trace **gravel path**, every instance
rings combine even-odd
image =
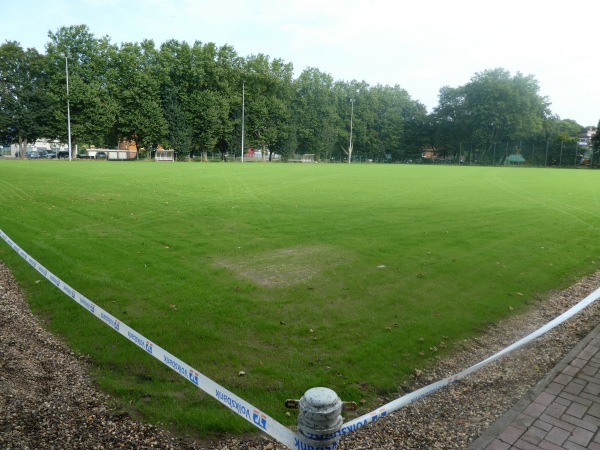
[[[195,440],[189,437],[174,437],[165,430],[134,420],[126,414],[117,414],[108,406],[110,398],[96,388],[89,375],[89,364],[85,358],[76,354],[44,329],[41,323],[32,315],[9,270],[0,261],[0,449],[152,449],[285,450],[282,446],[259,434],[211,442]],[[340,450],[385,449],[464,449],[528,391],[584,336],[600,322],[598,314],[600,306],[597,301],[575,317],[521,349],[495,362],[455,384],[398,411],[340,440]],[[462,343],[462,349],[452,358],[439,360],[434,369],[415,373],[404,390],[409,391],[456,373],[482,360],[541,326],[575,304],[600,286],[600,271],[566,289],[536,303],[527,314],[510,318],[492,326],[479,338]],[[393,399],[380,398],[382,404]]]

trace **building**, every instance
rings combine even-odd
[[[593,127],[588,127],[578,135],[579,140],[578,142],[579,146],[584,147],[591,146],[592,142],[592,139],[596,133],[597,130]]]

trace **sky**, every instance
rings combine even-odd
[[[366,81],[370,85],[398,85],[431,111],[438,103],[439,89],[445,86],[458,87],[467,84],[476,73],[501,67],[514,74],[532,75],[538,82],[541,95],[549,98],[551,111],[562,119],[571,119],[583,126],[597,126],[600,119],[600,67],[595,66],[600,38],[600,27],[595,25],[600,14],[600,1],[592,0],[248,0],[0,0],[0,42],[17,41],[25,48],[33,47],[44,53],[49,33],[63,26],[86,24],[96,37],[108,36],[116,44],[152,39],[157,46],[169,39],[232,46],[240,57],[261,53],[293,64],[295,77],[308,67],[314,67],[340,81]]]

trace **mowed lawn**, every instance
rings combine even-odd
[[[343,400],[362,402],[360,413],[376,407],[383,397],[393,398],[408,374],[451,352],[460,340],[478,333],[505,315],[521,313],[528,303],[597,269],[600,255],[600,171],[574,170],[406,165],[110,162],[106,161],[0,161],[0,228],[39,262],[97,304],[179,358],[284,423],[294,424],[297,416],[285,416],[284,400],[299,397],[312,386],[333,388]],[[199,434],[253,430],[252,426],[112,330],[51,285],[0,240],[0,258],[11,267],[35,311],[52,330],[95,363],[98,384],[120,398],[120,408],[143,413],[147,419]]]

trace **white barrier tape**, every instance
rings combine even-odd
[[[98,306],[50,272],[29,255],[0,230],[0,236],[26,261],[46,278],[83,307],[128,339],[210,395],[214,395],[217,400],[278,441],[291,449],[302,450],[336,450],[337,442],[331,447],[315,447],[306,443],[290,430],[266,414],[197,371],[132,329]],[[456,374],[396,399],[372,411],[344,424],[341,429],[330,437],[342,436],[358,429],[386,415],[433,393],[461,379],[544,334],[567,320],[600,298],[600,287],[570,309],[530,334],[484,360]],[[328,436],[319,436],[324,439]]]
[[[457,381],[476,371],[504,355],[513,351],[551,330],[588,306],[600,297],[600,287],[577,304],[562,314],[530,334],[484,360],[450,377],[424,387],[390,402],[371,412],[345,423],[338,433],[341,435],[347,434],[390,413],[416,401],[439,390],[444,387]]]
[[[278,441],[292,449],[306,449],[310,448],[305,444],[290,430],[260,410],[210,379],[131,328],[88,299],[45,268],[0,230],[0,237],[27,262],[43,276],[79,304],[106,324],[167,366],[233,411]]]

